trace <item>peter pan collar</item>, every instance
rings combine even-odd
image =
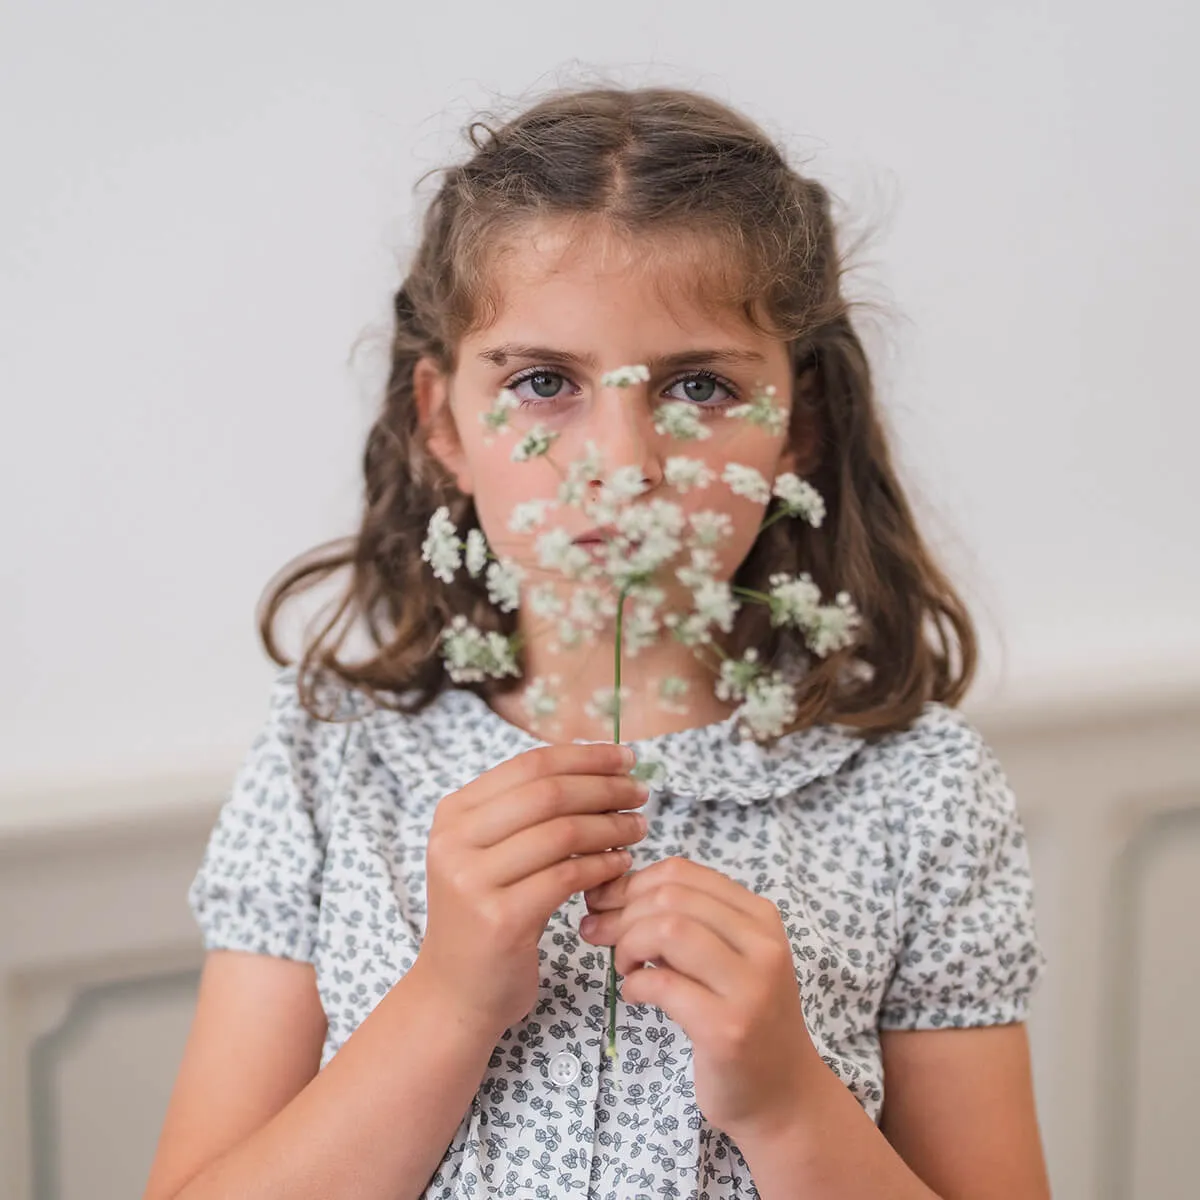
[[[642,760],[652,760],[662,765],[651,786],[657,798],[669,798],[673,806],[689,808],[698,802],[729,802],[745,806],[794,794],[816,779],[833,775],[863,746],[862,738],[845,727],[825,723],[787,734],[768,747],[739,735],[734,715],[719,722],[628,742]],[[448,687],[418,713],[408,715],[377,706],[366,714],[371,740],[378,754],[407,785],[420,780],[444,795],[518,753],[548,744],[494,712],[482,697],[468,689]]]

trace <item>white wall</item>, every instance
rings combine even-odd
[[[710,89],[769,125],[878,232],[860,288],[891,305],[896,316],[874,334],[882,385],[913,480],[993,642],[1003,631],[1008,661],[990,652],[983,700],[1051,687],[1124,687],[1131,663],[1152,686],[1162,675],[1200,676],[1200,578],[1193,465],[1200,427],[1191,367],[1200,157],[1188,152],[1200,90],[1190,66],[1200,26],[1194,7],[1153,0],[1139,10],[1078,0],[835,5],[676,3],[410,5],[367,0],[333,3],[7,0],[0,15],[0,396],[0,573],[0,789],[233,761],[263,715],[269,670],[257,649],[251,609],[266,578],[292,553],[348,528],[357,508],[359,443],[375,397],[378,361],[346,365],[354,338],[383,319],[416,216],[410,187],[420,171],[463,153],[457,130],[478,106],[596,68],[630,82],[662,81]]]

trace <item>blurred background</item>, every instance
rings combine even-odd
[[[848,244],[865,236],[848,289],[872,305],[862,324],[904,473],[930,536],[973,606],[984,637],[983,673],[966,707],[996,747],[1017,791],[1033,845],[1041,927],[1052,965],[1031,1023],[1042,1125],[1057,1198],[1197,1195],[1200,951],[1191,918],[1200,904],[1200,491],[1194,463],[1200,432],[1193,352],[1200,158],[1195,152],[1197,9],[1164,0],[1128,5],[1062,0],[966,6],[945,0],[827,5],[610,0],[602,11],[524,0],[514,7],[339,3],[8,0],[0,9],[0,574],[0,645],[8,681],[0,693],[0,1196],[102,1200],[140,1194],[190,1016],[200,949],[183,896],[224,789],[264,717],[272,667],[258,646],[253,607],[268,577],[291,555],[352,528],[359,502],[359,454],[384,373],[389,305],[436,177],[413,190],[420,174],[466,156],[461,127],[483,109],[504,117],[548,88],[594,81],[698,87],[744,110],[835,193]]]

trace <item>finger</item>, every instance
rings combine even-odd
[[[656,912],[639,920],[624,931],[616,944],[616,970],[623,975],[640,968],[648,961],[657,961],[702,985],[716,995],[728,997],[740,990],[742,978],[750,964],[707,925],[679,913]]]
[[[773,903],[717,870],[689,859],[675,856],[642,867],[626,876],[588,892],[585,896],[589,910],[598,912],[627,905],[636,897],[667,883],[675,883],[705,891],[753,917],[760,917],[768,909],[778,912]]]
[[[508,887],[504,893],[513,896],[515,905],[522,912],[553,913],[572,895],[613,877],[628,869],[632,860],[631,855],[626,850],[611,850],[599,853],[577,856],[561,860]]]
[[[498,886],[511,884],[572,855],[586,854],[632,845],[646,836],[641,814],[605,812],[560,816],[519,831],[481,853],[487,883]]]
[[[472,808],[465,833],[468,843],[480,847],[491,846],[524,829],[563,815],[575,813],[621,811],[636,809],[646,803],[650,791],[645,784],[627,775],[556,775],[537,779],[514,792],[495,797]]]
[[[614,945],[620,941],[627,930],[640,921],[660,913],[675,913],[703,924],[724,940],[732,950],[745,957],[752,958],[772,940],[771,933],[753,918],[710,893],[689,886],[671,883],[634,898],[627,906],[598,913],[591,918],[586,933],[581,927],[580,934],[589,942],[599,945]]]
[[[613,743],[566,743],[539,747],[514,756],[483,773],[456,793],[456,804],[464,809],[470,809],[498,794],[521,786],[543,777],[562,774],[628,774],[637,759],[628,747]]]
[[[702,985],[669,967],[657,966],[634,970],[623,978],[620,985],[621,998],[628,1004],[646,1004],[658,1007],[687,1033],[693,1043],[701,1039],[703,1031],[721,1027],[727,1002]]]

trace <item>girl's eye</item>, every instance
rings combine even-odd
[[[706,409],[720,409],[737,402],[738,396],[733,386],[714,373],[706,370],[698,370],[675,380],[669,390],[684,386],[684,394],[672,396],[668,395],[669,399],[684,400]],[[560,388],[566,377],[558,372],[541,368],[535,368],[515,377],[504,386],[513,391],[523,402],[522,407],[536,407],[561,400]],[[716,388],[726,393],[725,397],[713,400]],[[526,383],[530,384],[531,395],[519,389]]]
[[[567,378],[560,373],[540,368],[536,368],[516,377],[505,386],[514,392],[523,402],[523,407],[551,403],[561,398],[558,394],[559,385]],[[528,382],[531,386],[532,396],[519,390],[521,385]]]
[[[674,382],[670,387],[674,388],[683,385],[684,395],[670,398],[687,400],[707,409],[721,409],[734,403],[738,398],[736,390],[713,372],[701,370],[682,377]],[[713,402],[714,389],[720,389],[726,393],[724,398]]]

